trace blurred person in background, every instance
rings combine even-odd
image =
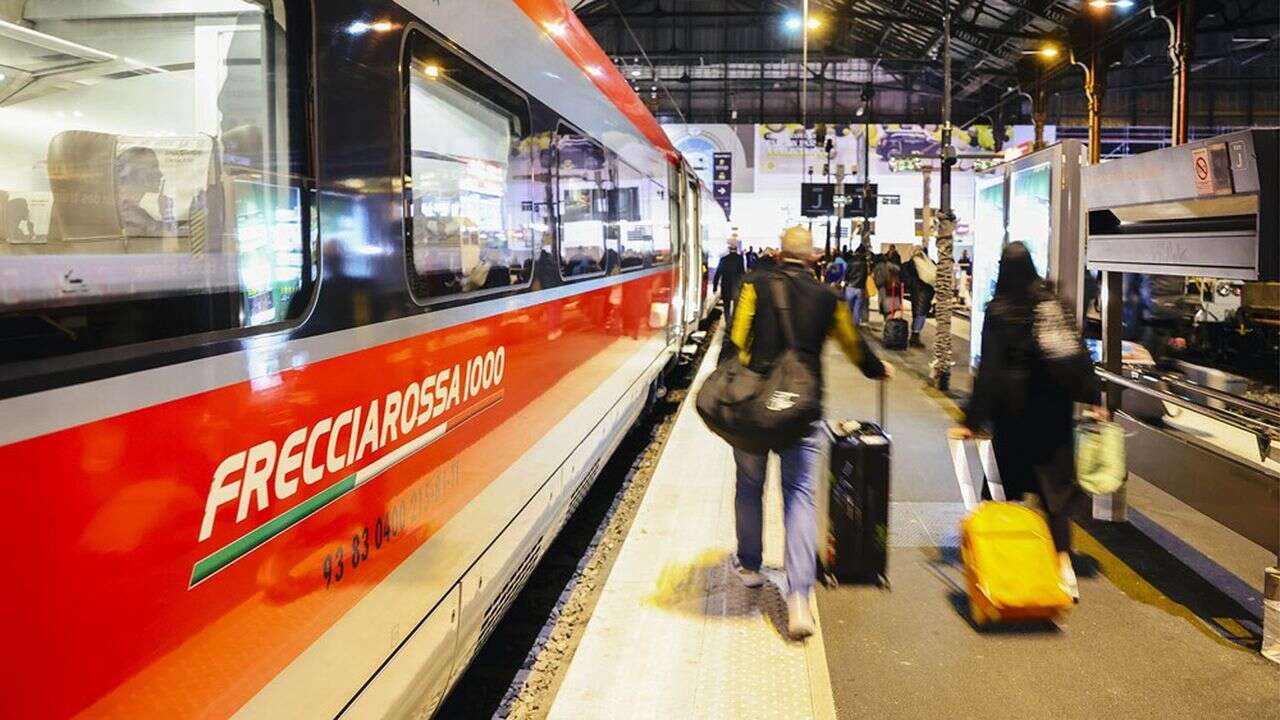
[[[774,294],[778,283],[785,294],[796,351],[817,380],[821,397],[823,348],[828,338],[835,339],[845,354],[868,378],[892,378],[894,367],[877,359],[855,328],[847,306],[836,293],[816,280],[811,268],[815,260],[811,233],[800,225],[783,232],[781,256],[773,267],[762,267],[763,261],[745,277],[732,329],[732,340],[739,349],[738,361],[756,373],[767,373],[772,363],[787,347]],[[823,421],[814,422],[808,435],[777,453],[780,457],[785,529],[785,567],[787,575],[788,632],[797,639],[813,634],[815,628],[811,605],[817,553],[817,518],[815,490],[830,437]],[[738,575],[747,587],[761,587],[766,580],[760,572],[763,550],[763,496],[768,456],[735,449],[736,482],[735,505],[737,548],[736,562]]]
[[[735,237],[731,237],[728,242],[728,252],[721,257],[713,278],[713,291],[719,289],[723,303],[725,327],[731,328],[733,320],[733,315],[742,281],[747,272],[746,260],[739,251],[739,240]]]
[[[923,245],[913,248],[911,257],[902,267],[901,278],[912,299],[912,319],[910,345],[924,348],[922,334],[932,307],[936,277],[936,267],[927,255]]]
[[[1020,242],[1013,242],[1002,252],[994,297],[987,306],[981,341],[982,355],[963,426],[952,430],[952,437],[964,439],[989,430],[1006,496],[1012,500],[1035,495],[1046,516],[1059,561],[1063,589],[1078,601],[1079,593],[1070,555],[1070,523],[1073,516],[1086,512],[1088,496],[1077,485],[1073,439],[1075,402],[1099,403],[1100,386],[1090,357],[1070,317],[1036,271],[1029,250]],[[1110,411],[1100,405],[1094,408],[1095,415],[1107,420]]]
[[[867,310],[867,284],[870,271],[871,253],[869,245],[863,242],[848,255],[845,288],[845,299],[849,306],[853,321],[857,325],[861,325],[866,319],[865,314]]]

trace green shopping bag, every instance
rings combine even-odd
[[[1076,432],[1076,467],[1078,484],[1090,495],[1106,495],[1119,491],[1127,476],[1124,431],[1116,422],[1087,422],[1078,426]]]

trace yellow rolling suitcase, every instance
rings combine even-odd
[[[993,622],[1021,622],[1051,619],[1064,609],[1072,606],[1072,599],[1062,587],[1058,561],[1047,524],[1040,514],[1019,504],[1007,502],[984,502],[961,522],[961,552],[964,565],[972,619],[977,626]]]

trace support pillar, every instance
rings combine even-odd
[[[951,337],[951,317],[954,299],[953,282],[953,259],[952,244],[955,222],[955,217],[952,207],[952,167],[956,161],[956,152],[952,144],[951,111],[952,107],[951,17],[949,12],[943,16],[942,52],[943,56],[942,140],[940,184],[940,202],[937,239],[938,257],[935,291],[935,315],[936,321],[933,358],[930,369],[932,382],[937,389],[947,391],[949,387],[953,357]]]

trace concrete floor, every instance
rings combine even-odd
[[[969,624],[954,524],[964,512],[943,434],[956,410],[955,400],[929,389],[907,368],[892,385],[887,421],[894,445],[889,574],[892,590],[848,586],[821,590],[818,599],[837,714],[843,718],[1169,718],[1280,718],[1280,668],[1258,656],[1261,570],[1269,561],[1266,552],[1137,478],[1129,486],[1133,520],[1126,524],[1087,523],[1076,530],[1077,568],[1081,576],[1082,603],[1055,624],[981,632]],[[829,417],[875,418],[875,389],[833,350],[827,355]],[[900,366],[923,372],[928,359],[923,351],[884,354]],[[957,370],[956,389],[967,389],[968,378]],[[966,358],[967,344],[957,341],[956,357]]]

